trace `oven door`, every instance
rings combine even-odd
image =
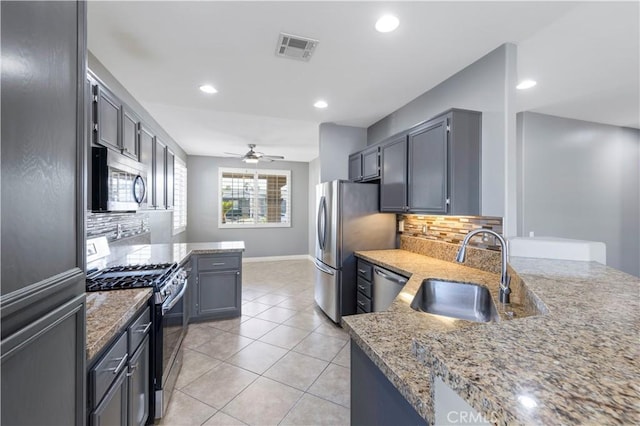
[[[185,334],[187,325],[185,313],[185,296],[187,288],[187,283],[185,279],[183,286],[177,296],[167,300],[162,304],[161,311],[162,336],[157,340],[162,349],[162,381],[160,393],[156,393],[155,417],[159,418],[164,415],[182,364],[182,351],[181,344]]]

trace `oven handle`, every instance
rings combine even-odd
[[[162,312],[163,316],[165,314],[172,309],[183,296],[185,294],[187,287],[187,282],[185,281],[184,285],[179,294],[171,300],[168,306],[162,305]]]

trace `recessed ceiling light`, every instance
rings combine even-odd
[[[319,109],[323,109],[328,107],[328,103],[326,101],[322,100],[319,100],[315,102],[313,106]]]
[[[398,18],[392,15],[385,15],[378,19],[375,25],[376,30],[383,33],[394,31],[399,25],[399,21]]]
[[[522,90],[531,88],[535,86],[536,86],[537,82],[533,80],[528,79],[520,82],[516,87],[517,89]]]
[[[211,85],[205,84],[207,85],[204,85],[200,86],[200,90],[205,93],[210,94],[214,94],[218,92],[216,88]]]

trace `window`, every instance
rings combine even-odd
[[[275,170],[254,170],[230,168],[219,168],[219,188],[218,199],[220,203],[218,224],[220,228],[267,227],[291,227],[290,195],[291,179],[291,171]]]
[[[186,230],[187,222],[187,171],[186,164],[180,159],[176,157],[175,159],[174,178],[174,199],[173,222],[173,234],[175,235]]]

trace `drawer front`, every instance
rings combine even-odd
[[[363,314],[368,313],[366,312],[359,307],[357,307],[356,313],[359,314]]]
[[[367,281],[371,281],[372,279],[373,270],[373,266],[369,263],[360,259],[358,259],[357,266],[357,276],[362,278],[366,280]]]
[[[128,331],[128,345],[129,353],[133,354],[144,339],[146,335],[148,335],[152,325],[151,318],[150,309],[148,306],[143,313],[129,326]]]
[[[358,277],[357,282],[357,291],[363,294],[368,298],[371,298],[372,294],[372,283],[367,281],[360,277]]]
[[[109,388],[122,371],[126,371],[128,358],[127,347],[127,333],[122,333],[115,343],[90,371],[92,402],[94,408],[98,405]]]
[[[227,256],[217,255],[215,256],[199,256],[197,263],[198,271],[217,270],[230,269],[239,270],[241,267],[241,256],[239,255]]]
[[[368,313],[372,311],[372,307],[371,300],[361,293],[359,291],[357,294],[357,308],[361,308],[364,312]]]

